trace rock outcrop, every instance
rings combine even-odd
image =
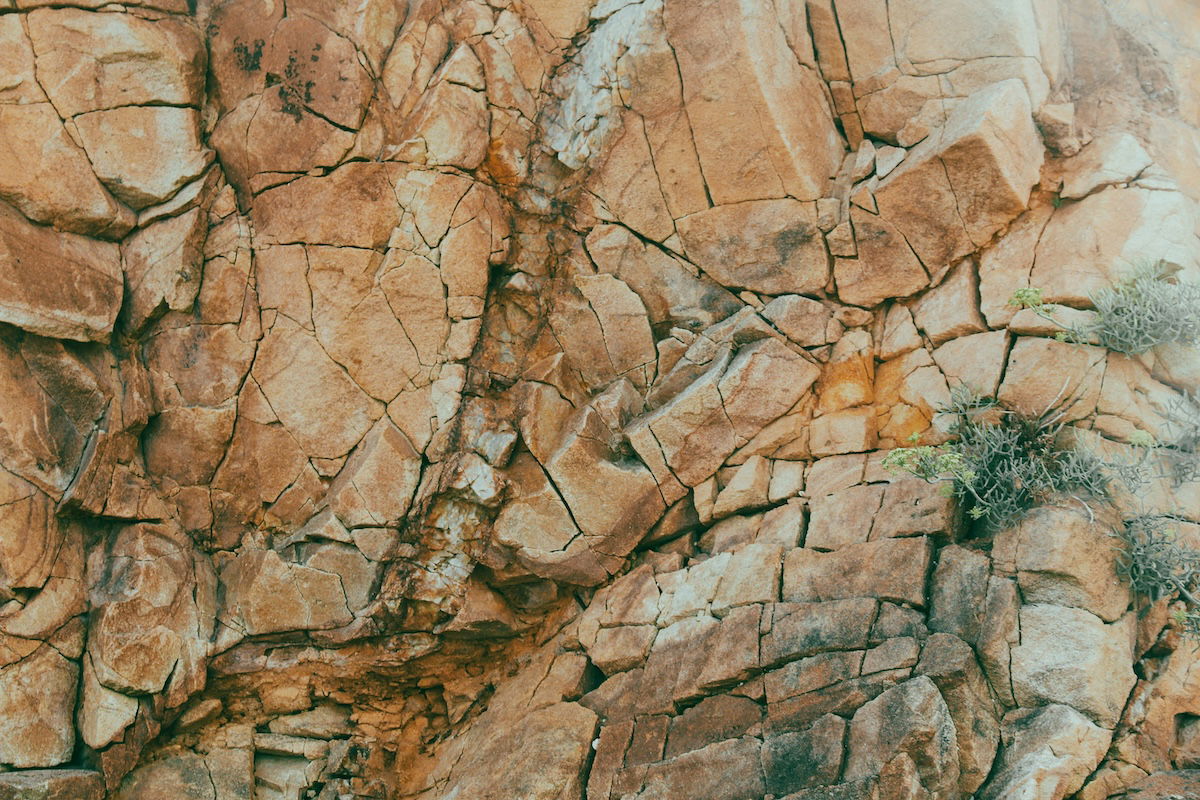
[[[1182,643],[1168,603],[1132,595],[1109,543],[1116,515],[1065,498],[987,536],[937,487],[883,469],[888,448],[947,440],[937,409],[962,385],[1035,415],[1055,407],[1077,435],[1110,452],[1170,431],[1169,408],[1200,385],[1200,353],[1174,345],[1134,358],[1059,339],[1041,316],[1006,304],[1014,289],[1037,287],[1071,319],[1091,319],[1091,293],[1146,262],[1170,262],[1178,280],[1200,280],[1200,14],[1188,0],[1125,4],[1085,0],[360,0],[0,1],[0,800],[488,799],[501,800],[909,800],[1169,797],[1200,790],[1200,655]],[[1200,526],[1200,494],[1193,483],[1146,492],[1145,505]]]

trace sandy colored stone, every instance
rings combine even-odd
[[[237,412],[232,406],[220,408],[188,407],[175,407],[163,410],[148,426],[143,444],[147,469],[154,474],[170,477],[182,485],[201,485],[211,481],[217,468],[225,457],[226,447],[232,436]]]
[[[823,288],[828,278],[829,259],[823,239],[818,228],[814,204],[782,199],[745,202],[717,207],[680,219],[677,224],[688,257],[708,275],[724,285],[769,294],[813,293]]]
[[[138,698],[106,688],[96,677],[89,658],[84,658],[81,690],[81,704],[77,715],[79,735],[90,748],[102,749],[121,737],[127,727],[133,723],[139,706]]]
[[[1052,704],[1024,713],[1004,726],[1003,735],[1005,745],[995,774],[982,789],[979,796],[988,800],[1007,798],[1060,800],[1076,792],[1102,759],[1112,737],[1111,732],[1099,727],[1073,709],[1060,704]]]
[[[822,550],[835,550],[844,545],[867,541],[870,534],[873,520],[878,512],[884,493],[884,487],[876,485],[859,485],[814,498],[810,501],[810,519],[804,547]]]
[[[815,457],[822,457],[838,454],[861,452],[872,449],[875,445],[877,433],[875,412],[872,407],[847,409],[826,414],[814,419],[810,427],[810,450]]]
[[[1104,727],[1115,726],[1136,679],[1133,672],[1129,618],[1106,625],[1096,616],[1085,610],[1053,605],[1024,605],[1020,612],[1020,643],[1012,649],[1012,681],[1017,700],[1022,706],[1050,703],[1062,703],[1074,707]]]
[[[1019,337],[1013,346],[997,398],[1008,407],[1034,417],[1050,411],[1063,411],[1067,421],[1081,418],[1093,412],[1100,392],[1105,364],[1104,352],[1096,347],[1075,345],[1037,337]]]
[[[882,182],[875,194],[882,216],[897,227],[926,266],[933,271],[975,250],[1026,208],[1031,188],[1037,182],[1043,149],[1032,119],[1026,89],[1016,80],[1007,80],[981,90],[954,108],[942,129],[913,149],[903,163]]]
[[[835,551],[825,553],[806,548],[790,551],[784,562],[783,598],[788,601],[810,602],[860,597],[870,597],[907,603],[919,607],[925,606],[925,580],[933,549],[927,537],[880,540],[846,545]]]
[[[702,327],[707,327],[738,309],[740,305],[731,293],[684,261],[674,258],[660,249],[639,240],[627,229],[614,225],[597,225],[586,239],[588,253],[600,271],[614,275],[636,292],[644,305],[651,325],[660,325],[667,322],[687,324],[694,319]]]
[[[392,526],[403,520],[419,481],[422,467],[422,459],[405,436],[385,417],[378,422],[359,444],[329,487],[330,504],[333,511],[348,528]]]
[[[67,763],[71,758],[75,743],[75,734],[72,716],[79,674],[78,665],[68,660],[52,647],[45,645],[23,661],[0,668],[0,717],[12,733],[0,746],[0,763],[19,769],[51,767]]]
[[[712,512],[713,518],[721,518],[745,509],[757,508],[767,504],[767,492],[770,480],[770,462],[760,456],[753,456],[740,466],[726,485],[718,494]]]
[[[166,107],[142,107],[133,106],[81,114],[73,120],[96,175],[115,196],[131,208],[138,209],[167,200],[180,188],[201,175],[210,163],[212,154],[201,144],[199,113],[193,109]]]
[[[342,246],[382,249],[399,221],[392,185],[392,172],[386,164],[356,162],[345,165],[323,177],[304,177],[264,192],[254,203],[254,216],[265,244],[305,242]],[[345,220],[355,220],[355,225],[346,225]]]
[[[37,60],[39,82],[64,118],[87,112],[124,106],[157,104],[187,106],[197,105],[203,95],[205,58],[201,38],[194,27],[170,18],[154,22],[129,14],[96,13],[72,8],[38,9],[28,14],[28,28]]]
[[[921,784],[933,798],[952,797],[958,790],[959,768],[957,757],[958,742],[950,712],[933,682],[927,677],[922,676],[889,689],[860,708],[855,714],[850,724],[844,780],[855,780],[879,773],[891,759],[901,754],[906,755],[918,766]]]
[[[835,259],[834,275],[839,297],[845,302],[865,307],[873,307],[889,297],[907,297],[928,286],[928,275],[901,232],[891,221],[855,208],[850,211],[856,233],[858,255],[856,259]]]
[[[47,102],[20,105],[0,104],[0,124],[8,133],[0,150],[0,198],[10,203],[31,220],[71,232],[107,238],[119,238],[135,224],[134,214],[115,200],[94,174],[87,155],[69,136],[54,108]]]
[[[221,613],[221,621],[235,630],[250,635],[292,630],[319,630],[332,628],[349,623],[352,618],[340,578],[335,574],[283,561],[275,551],[249,551],[232,560],[221,570],[220,579],[225,588],[225,603]]]
[[[677,55],[682,82],[684,104],[696,138],[696,150],[714,204],[722,204],[788,195],[804,201],[821,197],[824,181],[838,170],[843,151],[816,74],[800,65],[771,9],[759,6],[749,11],[726,0],[706,0],[700,5],[669,0],[662,11],[667,37]],[[752,157],[736,163],[727,157],[730,152],[745,152]]]
[[[1102,186],[1132,181],[1151,164],[1152,160],[1138,140],[1128,133],[1114,131],[1097,138],[1069,162],[1069,169],[1059,196],[1070,199],[1082,198]]]
[[[1046,603],[1085,609],[1106,622],[1114,622],[1124,614],[1131,601],[1128,585],[1117,574],[1118,550],[1108,531],[1121,523],[1113,519],[1110,511],[1102,508],[1094,512],[1086,511],[1071,501],[1072,507],[1049,506],[1037,509],[1015,527],[998,535],[1011,542],[997,542],[996,553],[1015,552],[1015,566],[1022,596],[1027,603]]]
[[[1195,210],[1182,195],[1169,191],[1154,191],[1137,188],[1109,188],[1057,210],[1040,237],[1029,285],[1043,289],[1045,301],[1078,306],[1089,306],[1092,293],[1126,277],[1139,265],[1152,264],[1161,259],[1186,266],[1198,263],[1190,243],[1195,223]]]
[[[347,454],[383,412],[346,374],[329,356],[312,335],[284,317],[280,317],[260,345],[252,373],[276,414],[310,456],[337,457]],[[335,420],[330,420],[321,411],[334,406],[340,410]]]
[[[156,315],[166,310],[185,311],[191,307],[200,289],[203,245],[208,232],[205,217],[200,209],[193,209],[177,216],[160,221],[141,229],[127,239],[120,250],[130,296],[129,328],[139,330]]]
[[[818,413],[827,413],[870,403],[874,397],[874,344],[868,331],[859,329],[848,332],[837,341],[832,350],[815,387],[819,398],[817,407]]]
[[[0,775],[0,796],[8,800],[101,800],[104,796],[104,784],[99,773],[90,770],[57,769],[53,770],[21,770]]]
[[[761,314],[791,340],[802,346],[808,347],[819,346],[830,342],[830,330],[834,315],[818,301],[797,295],[781,295],[768,303]],[[833,324],[835,330],[840,326]]]
[[[986,325],[978,309],[978,276],[973,261],[967,259],[955,266],[941,283],[922,296],[913,306],[913,313],[916,323],[931,340],[934,345],[940,345],[950,340],[987,330]]]
[[[947,383],[951,386],[963,384],[981,396],[994,396],[998,390],[1009,343],[1008,334],[1002,330],[964,336],[948,341],[932,351],[932,358],[946,378]]]

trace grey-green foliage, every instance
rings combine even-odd
[[[1195,595],[1200,587],[1200,551],[1181,544],[1175,518],[1161,514],[1143,514],[1128,519],[1116,534],[1121,540],[1118,558],[1118,569],[1134,591],[1155,601],[1165,597],[1177,596],[1186,601],[1186,607],[1175,612],[1174,618],[1182,634],[1200,647],[1200,599]]]
[[[1003,408],[993,399],[978,396],[961,386],[953,390],[950,404],[939,411],[950,421],[949,432],[954,439],[944,445],[894,449],[884,458],[883,465],[894,472],[907,472],[928,481],[947,483],[949,492],[964,502],[968,514],[992,531],[1013,524],[1031,509],[1058,495],[1071,495],[1086,505],[1088,498],[1107,498],[1111,478],[1102,459],[1085,450],[1060,444],[1061,415],[1050,411],[1034,418]]]
[[[1200,343],[1200,284],[1179,278],[1174,272],[1178,268],[1161,260],[1155,266],[1139,268],[1126,278],[1093,294],[1091,300],[1095,310],[1095,318],[1085,325],[1062,325],[1053,316],[1054,305],[1043,303],[1041,290],[1031,287],[1017,290],[1009,300],[1010,306],[1034,308],[1039,314],[1063,328],[1060,339],[1082,343],[1094,342],[1109,350],[1127,354],[1141,354],[1159,345],[1173,343],[1189,345]]]

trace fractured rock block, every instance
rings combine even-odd
[[[826,553],[804,548],[791,551],[785,558],[783,592],[785,601],[820,601],[860,597],[905,602],[917,607],[925,606],[925,582],[932,555],[932,546],[928,537],[892,538],[847,545],[835,551]]]
[[[899,229],[928,269],[935,271],[976,250],[1027,207],[1030,190],[1038,181],[1043,149],[1032,118],[1028,94],[1019,81],[1010,79],[980,90],[955,107],[942,128],[911,151],[905,161],[880,184],[875,196],[882,216]]]
[[[734,205],[718,206],[680,219],[677,223],[687,256],[706,273],[724,286],[774,295],[814,293],[822,289],[828,280],[829,260],[823,238],[818,228],[814,204],[788,199],[741,202]]]
[[[39,335],[82,341],[107,341],[111,334],[122,299],[122,276],[118,246],[36,226],[8,207],[0,205],[0,320]]]
[[[1012,648],[1012,683],[1018,703],[1024,707],[1050,703],[1060,703],[1072,706],[1107,728],[1115,726],[1136,679],[1132,666],[1132,618],[1128,616],[1116,623],[1106,624],[1090,612],[1076,608],[1037,604],[1023,606],[1020,611],[1020,643]]]

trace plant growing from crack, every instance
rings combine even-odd
[[[1086,508],[1088,498],[1107,499],[1110,479],[1102,459],[1084,450],[1061,445],[1059,435],[1064,425],[1062,409],[1049,408],[1035,418],[1002,407],[995,399],[980,396],[959,385],[952,391],[950,403],[938,412],[949,421],[950,442],[941,445],[893,449],[883,460],[884,467],[895,473],[909,473],[928,482],[946,484],[945,493],[964,502],[969,516],[991,531],[1016,523],[1029,510],[1057,495],[1070,495]]]
[[[1029,308],[1061,329],[1056,336],[1059,340],[1077,343],[1097,343],[1108,350],[1133,355],[1144,353],[1159,345],[1172,343],[1194,345],[1200,343],[1200,284],[1180,279],[1177,274],[1179,266],[1161,260],[1154,265],[1139,268],[1127,277],[1092,294],[1090,299],[1096,316],[1087,323],[1067,325],[1054,318],[1055,305],[1044,301],[1044,292],[1039,288],[1027,287],[1016,290],[1007,303],[1015,308]]]

